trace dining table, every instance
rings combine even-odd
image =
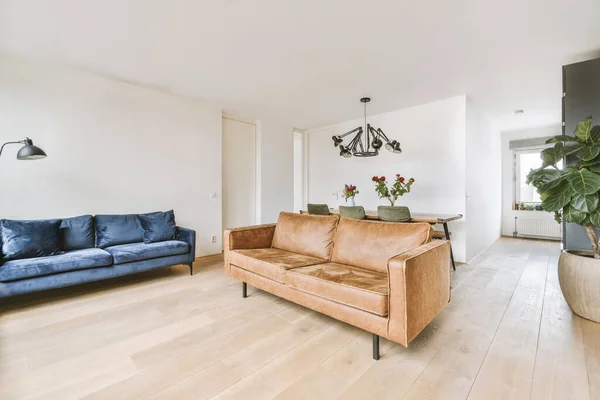
[[[409,223],[424,222],[431,224],[431,225],[438,224],[442,225],[444,234],[443,237],[450,242],[450,231],[447,223],[461,219],[464,215],[460,214],[453,214],[431,213],[411,213],[411,217],[409,221],[405,221]],[[377,210],[365,210],[365,219],[370,220],[379,220]],[[453,270],[456,270],[455,262],[453,255],[452,246],[450,246],[450,253]],[[339,210],[331,207],[330,212],[333,215],[339,215]],[[300,214],[308,214],[308,210],[300,210]]]

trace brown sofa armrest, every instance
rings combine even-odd
[[[230,275],[231,267],[230,269],[229,254],[231,250],[266,248],[270,248],[271,247],[275,230],[276,224],[266,224],[264,225],[259,225],[246,227],[234,228],[225,230],[223,243],[224,253],[224,269],[226,274]]]
[[[448,241],[432,241],[408,252],[391,258],[388,263],[389,295],[389,315],[388,332],[389,338],[407,346],[441,311],[450,300],[450,272],[451,268],[450,255],[450,245]]]
[[[276,225],[277,224],[267,224],[261,225],[229,229],[224,232],[224,247],[225,251],[230,250],[246,249],[269,248],[271,247]]]

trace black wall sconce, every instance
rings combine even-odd
[[[23,144],[24,146],[18,151],[17,156],[17,160],[33,160],[42,159],[47,157],[46,153],[40,148],[34,145],[32,140],[28,138],[24,139],[25,140],[4,143],[0,149],[0,156],[3,150],[6,145],[11,144]]]

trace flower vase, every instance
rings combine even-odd
[[[355,201],[354,196],[353,196],[346,198],[346,206],[354,207],[355,205]]]

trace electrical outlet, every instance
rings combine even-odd
[[[213,242],[211,243],[216,243],[216,235],[212,235],[211,241]]]

